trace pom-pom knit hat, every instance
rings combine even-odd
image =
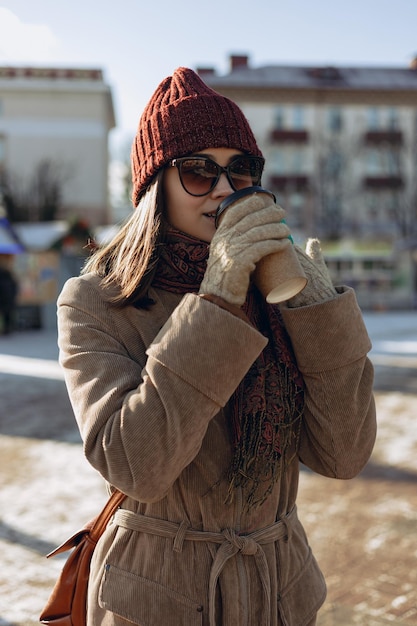
[[[262,156],[248,122],[240,108],[232,101],[207,86],[195,72],[188,68],[180,67],[171,76],[164,79],[157,88],[144,110],[139,122],[137,133],[133,143],[131,156],[133,189],[132,198],[135,207],[138,203],[140,196],[148,186],[157,172],[174,158],[188,155],[210,147],[222,147],[233,148],[252,155]]]

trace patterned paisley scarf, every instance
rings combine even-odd
[[[229,400],[231,437],[233,453],[229,474],[230,485],[229,496],[232,501],[235,487],[244,488],[246,504],[248,508],[262,503],[271,492],[286,465],[291,459],[287,458],[290,447],[294,453],[297,449],[304,403],[303,380],[298,370],[290,341],[285,329],[277,306],[268,305],[255,287],[251,285],[243,309],[251,322],[270,341],[251,367]],[[209,251],[209,244],[170,228],[167,235],[166,243],[162,245],[160,258],[153,282],[154,287],[177,293],[198,292],[206,268]]]

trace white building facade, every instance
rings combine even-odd
[[[108,146],[109,131],[115,126],[115,120],[111,90],[104,81],[102,71],[97,69],[32,68],[0,67],[0,168],[15,184],[26,185],[36,169],[43,163],[53,164],[55,174],[59,176],[62,209],[56,219],[82,218],[93,224],[107,224],[111,219],[108,188],[109,151]]]
[[[415,291],[415,260],[411,258],[404,271],[404,258],[398,260],[396,248],[407,248],[417,235],[417,62],[406,68],[272,66],[251,68],[247,56],[232,56],[230,73],[219,77],[213,69],[198,70],[201,76],[212,88],[237,102],[247,116],[266,160],[263,185],[275,193],[278,201],[287,211],[287,220],[297,237],[318,236],[327,244],[329,264],[339,276],[343,267],[365,301],[370,285],[380,302],[403,281],[402,299],[406,306]],[[402,276],[407,275],[407,284],[397,276],[393,266]],[[344,245],[338,248],[331,244],[342,240]],[[362,270],[358,269],[358,253],[363,264]]]

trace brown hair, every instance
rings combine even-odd
[[[115,296],[110,299],[115,305],[121,307],[134,304],[139,307],[145,308],[152,302],[148,296],[148,291],[153,278],[159,256],[160,244],[164,241],[165,225],[163,215],[165,210],[162,183],[163,170],[161,169],[140,199],[137,207],[112,240],[103,247],[95,251],[87,261],[82,270],[82,275],[92,271],[102,277],[102,285],[106,287],[117,287]]]

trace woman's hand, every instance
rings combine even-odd
[[[210,252],[206,272],[200,287],[200,293],[217,295],[233,305],[241,306],[245,301],[251,274],[254,270],[258,261],[265,256],[278,251],[291,244],[289,239],[290,231],[287,225],[282,222],[285,214],[283,209],[271,201],[265,207],[265,199],[255,194],[236,202],[227,209],[222,217],[220,224],[210,244]]]
[[[326,301],[334,298],[337,294],[333,284],[322,254],[319,239],[308,239],[306,246],[306,251],[304,252],[296,245],[295,250],[306,275],[308,280],[306,287],[298,294],[288,301],[288,307],[293,308],[314,304]]]

